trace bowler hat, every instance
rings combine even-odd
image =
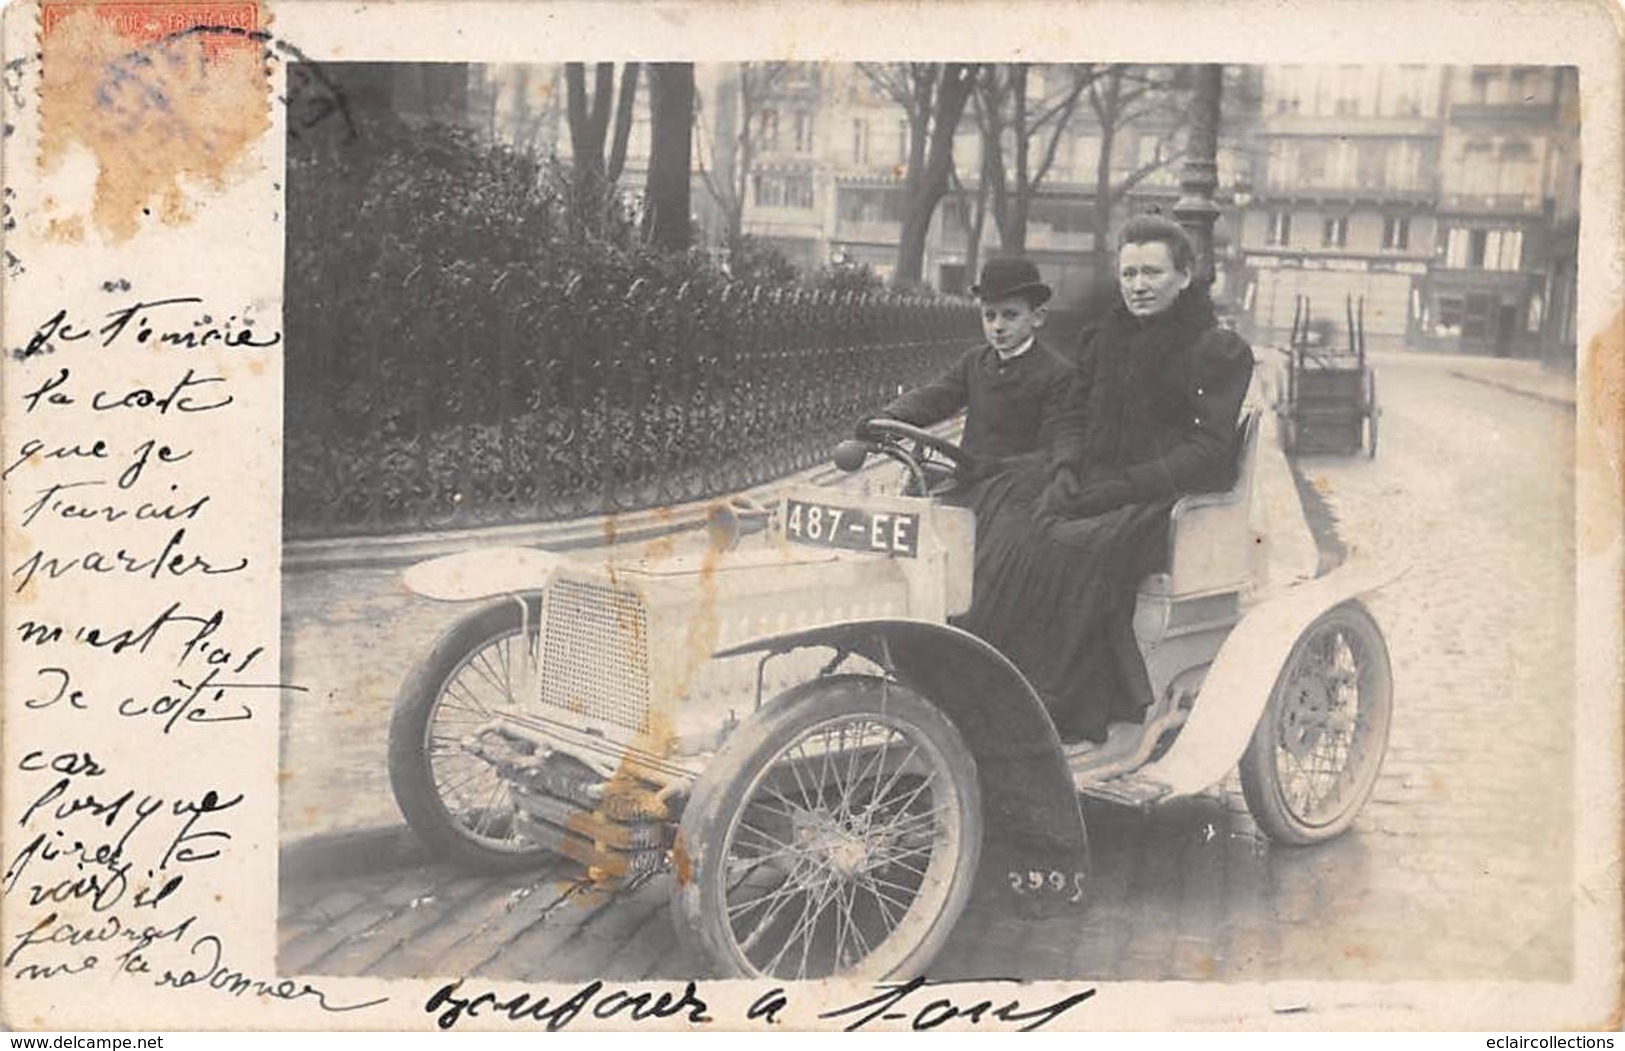
[[[983,267],[979,283],[972,287],[971,292],[985,302],[1020,295],[1025,296],[1036,306],[1045,303],[1052,294],[1051,290],[1042,280],[1038,269],[1030,260],[1014,257],[997,257],[988,260]]]

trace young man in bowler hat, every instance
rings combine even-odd
[[[984,266],[979,283],[970,290],[979,298],[985,344],[972,349],[932,381],[908,391],[889,404],[880,415],[925,428],[941,422],[964,410],[967,414],[961,446],[977,460],[977,474],[983,476],[999,469],[1001,461],[1049,451],[1074,373],[1073,366],[1038,339],[1051,293],[1033,262],[1022,258],[991,258]]]

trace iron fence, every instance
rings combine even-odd
[[[415,302],[410,326],[358,334],[339,304],[310,303],[289,319],[285,419],[285,533],[292,538],[332,537],[563,519],[681,503],[752,486],[820,463],[863,414],[882,405],[901,387],[929,377],[980,336],[975,309],[963,302],[701,284],[659,288],[641,279],[621,288],[575,279],[525,297],[526,306],[471,332],[452,320],[464,313]],[[441,276],[415,277],[405,296],[444,294]]]

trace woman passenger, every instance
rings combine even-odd
[[[1237,335],[1218,327],[1207,288],[1192,283],[1195,248],[1180,225],[1154,215],[1130,219],[1118,237],[1118,274],[1122,300],[1086,346],[1060,424],[1049,470],[1023,470],[991,478],[974,493],[978,530],[973,608],[958,622],[1013,660],[1042,697],[1063,739],[1104,740],[1109,721],[1140,718],[1145,697],[1133,687],[1132,621],[1136,583],[1165,562],[1169,511],[1180,494],[1227,489],[1234,482],[1238,417],[1252,374],[1253,352]]]

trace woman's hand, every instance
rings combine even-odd
[[[1134,486],[1122,476],[1094,480],[1086,484],[1080,484],[1076,474],[1070,467],[1058,467],[1053,479],[1037,505],[1036,516],[1041,519],[1083,519],[1106,513],[1133,502],[1135,498]]]
[[[1080,494],[1081,489],[1076,472],[1069,465],[1062,463],[1054,468],[1050,482],[1036,505],[1035,513],[1038,518],[1064,518],[1072,516],[1071,506]]]
[[[1134,488],[1126,479],[1112,478],[1087,485],[1078,493],[1072,505],[1072,517],[1087,518],[1106,513],[1134,502]]]

